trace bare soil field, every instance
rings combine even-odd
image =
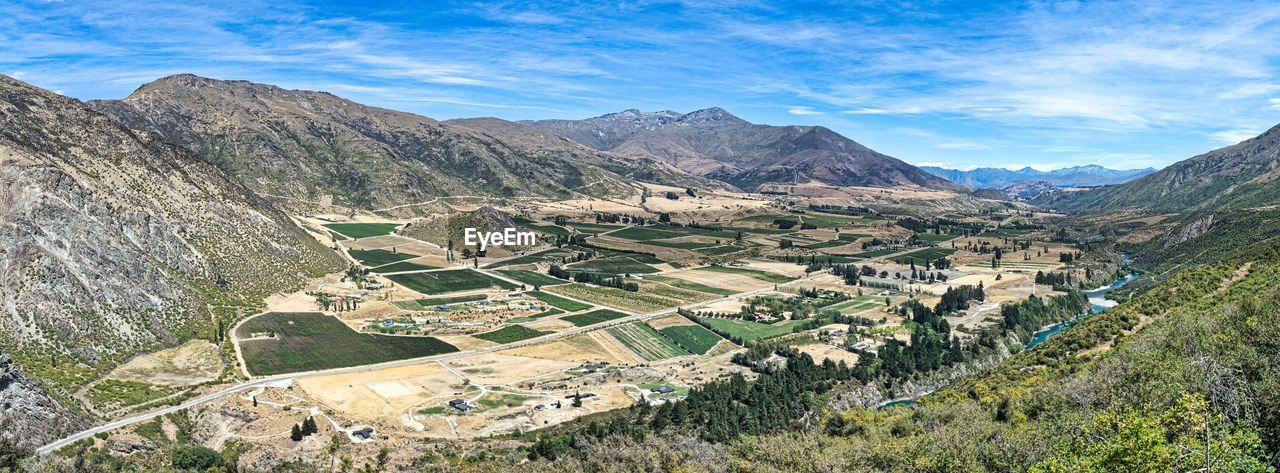
[[[744,305],[741,300],[733,299],[716,302],[696,309],[697,311],[723,313],[739,313]]]
[[[611,364],[630,365],[644,364],[646,360],[634,352],[629,349],[623,344],[604,330],[597,330],[578,336],[580,337],[584,336],[589,338],[604,350],[599,353],[607,353],[612,360]]]
[[[676,272],[661,274],[664,275],[708,286],[740,292],[746,292],[754,290],[772,287],[772,284],[747,275],[739,274],[692,270],[684,270]]]
[[[493,342],[481,339],[468,335],[434,335],[439,339],[456,347],[461,351],[467,351],[495,346],[499,344]]]
[[[397,417],[415,406],[447,397],[464,388],[461,378],[435,363],[425,363],[416,365],[375,370],[366,372],[298,379],[296,384],[311,398],[352,418],[366,420]]]
[[[521,356],[513,354],[541,345],[537,345],[494,353],[487,353],[449,360],[444,362],[448,367],[471,380],[473,384],[496,385],[511,385],[526,379],[578,366],[579,362],[562,361],[551,357],[545,352],[531,351],[529,356]],[[532,354],[543,354],[544,358],[533,357]]]
[[[110,372],[107,377],[113,379],[141,382],[151,384],[178,386],[195,385],[216,379],[225,367],[218,347],[205,340],[192,340],[180,346],[137,356]]]
[[[792,263],[768,260],[754,259],[741,260],[745,268],[758,270],[793,277],[802,277],[805,275],[804,266]]]
[[[823,359],[830,359],[834,362],[838,363],[842,361],[853,367],[857,362],[859,356],[842,348],[825,343],[810,344],[802,345],[795,347],[801,352],[809,354],[815,361],[821,363]]]
[[[594,331],[587,333],[535,345],[527,346],[506,350],[500,353],[549,360],[572,362],[572,367],[584,362],[602,362],[614,364],[635,364],[645,362],[612,338],[600,331]]]
[[[397,235],[383,235],[385,236],[370,237],[357,240],[345,240],[341,241],[341,245],[349,249],[360,250],[383,249],[389,249],[396,246],[398,252],[412,253],[406,247],[417,242],[417,240]]]
[[[668,327],[679,326],[698,325],[682,315],[671,315],[647,320],[647,323],[656,330],[660,330]]]

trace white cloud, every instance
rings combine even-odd
[[[1275,108],[1280,109],[1280,97],[1272,97],[1274,98],[1269,98],[1268,101],[1273,108]]]
[[[824,113],[819,111],[814,110],[810,107],[806,106],[792,106],[787,108],[787,112],[793,115],[821,115]]]
[[[1235,129],[1233,130],[1227,130],[1211,133],[1210,135],[1221,143],[1228,145],[1232,145],[1255,137],[1261,133],[1260,131],[1247,129]]]

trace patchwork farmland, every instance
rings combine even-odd
[[[267,375],[308,371],[363,365],[395,360],[427,356],[457,351],[454,346],[435,338],[373,335],[355,332],[335,318],[318,313],[266,313],[254,317],[241,324],[236,331],[247,370],[254,375]]]
[[[330,223],[323,226],[350,238],[358,239],[391,234],[401,224],[393,223]]]
[[[414,291],[428,295],[496,287],[504,289],[512,289],[516,287],[514,284],[468,269],[450,270],[397,274],[388,276],[389,279]]]
[[[474,337],[490,341],[501,344],[505,344],[545,335],[550,333],[532,329],[521,325],[508,325],[497,330],[489,332],[473,335]]]
[[[606,332],[618,340],[629,349],[648,361],[653,361],[690,354],[689,352],[661,335],[651,327],[641,322],[635,322],[608,328]]]
[[[561,319],[569,322],[576,326],[588,326],[628,316],[627,314],[607,309],[598,309],[596,310],[580,314],[576,314],[563,317]]]
[[[688,325],[678,325],[661,328],[659,332],[689,352],[702,355],[708,352],[722,340],[720,336],[700,325],[692,324]]]

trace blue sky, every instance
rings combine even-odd
[[[363,103],[423,114],[438,119],[491,115],[508,119],[583,118],[625,109],[690,111],[716,105],[757,123],[826,126],[882,152],[916,164],[1047,168],[1088,164],[1124,167],[1160,166],[1261,133],[1280,120],[1280,3],[1180,2],[1123,3],[869,2],[856,6],[818,2],[514,2],[510,3],[376,2],[221,2],[195,6],[164,2],[46,2],[21,0],[0,5],[0,72],[79,99],[118,98],[159,77],[183,72],[330,92]]]

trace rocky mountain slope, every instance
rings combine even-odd
[[[1025,200],[1034,199],[1049,193],[1059,191],[1054,185],[1045,181],[1025,181],[1010,185],[1000,189],[1001,194],[1006,198],[1012,200]]]
[[[1160,212],[1235,210],[1275,205],[1280,199],[1280,125],[1258,136],[1237,144],[1208,152],[1171,165],[1157,172],[1127,183],[1084,192],[1067,193],[1047,199],[1040,203],[1067,210],[1086,211],[1133,209]]]
[[[623,161],[562,139],[521,134],[489,134],[483,129],[439,122],[423,116],[362,105],[324,92],[299,91],[243,81],[222,81],[190,75],[175,75],[145,85],[121,101],[90,101],[90,106],[135,129],[152,131],[167,140],[184,146],[262,195],[281,197],[292,208],[328,203],[371,209],[425,201],[437,196],[477,196],[565,198],[580,193],[596,196],[626,196],[638,192],[629,182],[634,174],[678,180],[689,177],[647,161]]]
[[[964,171],[922,165],[920,169],[955,183],[978,189],[1000,189],[1024,182],[1041,181],[1060,187],[1087,187],[1119,184],[1130,181],[1155,172],[1154,168],[1115,170],[1096,165],[1085,165],[1047,171],[1041,171],[1028,167],[1017,170],[998,168],[980,168]]]
[[[909,164],[877,152],[824,127],[798,126],[775,126],[752,124],[717,107],[684,114],[668,111],[648,113],[632,110],[581,120],[546,120],[523,122],[532,126],[554,132],[586,146],[626,156],[655,158],[694,174],[723,181],[747,190],[754,190],[764,184],[795,184],[813,182],[841,186],[906,186],[958,191],[964,191],[963,187],[927,173]]]
[[[484,206],[474,211],[434,215],[410,222],[401,234],[446,248],[450,248],[459,254],[465,247],[477,252],[478,247],[465,245],[465,228],[474,228],[478,232],[500,232],[511,227],[522,232],[528,230],[515,223],[512,217],[490,206]],[[515,251],[521,251],[528,248],[517,246],[510,247],[490,246],[486,249],[489,255],[498,257],[510,255]]]
[[[300,283],[303,278],[341,268],[338,260],[276,209],[200,159],[149,134],[135,132],[73,100],[0,75],[0,241],[0,349],[16,361],[23,375],[40,381],[40,390],[66,406],[73,388],[133,353],[175,343],[184,338],[209,333],[215,313],[209,305],[249,305],[267,294]],[[6,406],[3,417],[22,425],[32,419],[14,413],[40,403]],[[42,431],[28,440],[36,443],[57,433],[56,426],[25,425]],[[0,385],[6,399],[22,382]]]

